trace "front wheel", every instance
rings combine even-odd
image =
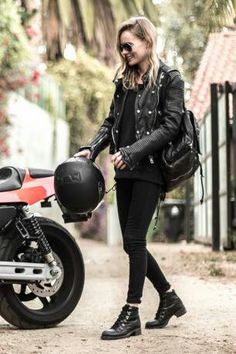
[[[0,314],[6,321],[19,328],[32,329],[50,327],[54,326],[61,322],[69,316],[76,306],[81,296],[84,284],[84,264],[81,252],[75,241],[65,228],[49,219],[39,217],[38,220],[43,231],[52,249],[55,258],[62,271],[60,278],[51,282],[37,282],[29,284],[5,284],[0,286]],[[35,259],[40,258],[39,252],[31,245],[24,246],[20,235],[15,230],[15,233],[0,235],[0,261],[18,261],[31,256]]]

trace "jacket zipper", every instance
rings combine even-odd
[[[160,87],[161,81],[164,76],[162,70],[160,73],[160,79],[157,81],[159,81],[157,90],[158,90],[157,94],[157,98],[158,100],[155,106],[154,111],[154,117],[153,122],[151,128],[151,132],[153,131],[157,121],[157,108],[160,102]],[[149,160],[151,164],[154,164],[154,159],[153,155],[149,155]]]
[[[118,129],[118,127],[123,113],[124,107],[124,105],[127,97],[128,91],[129,90],[126,90],[124,98],[122,104],[119,116],[119,120],[118,118],[117,123],[116,125]],[[115,152],[117,152],[117,146],[115,140],[114,134],[114,130],[112,127],[112,136],[115,148]]]
[[[119,115],[119,119],[117,121],[117,127],[118,127],[123,113],[124,107],[125,102],[127,97],[128,91],[129,90],[126,90],[124,98],[122,103],[121,110]]]
[[[115,147],[115,152],[117,152],[117,150],[115,140],[114,135],[113,126],[111,130],[113,142]]]

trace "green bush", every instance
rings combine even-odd
[[[9,90],[15,90],[21,86],[25,85],[26,81],[23,73],[22,60],[27,57],[27,39],[23,28],[21,25],[20,16],[18,12],[19,8],[17,4],[12,0],[1,0],[0,3],[0,156],[8,156],[9,150],[6,142],[7,134],[7,126],[9,123],[6,112],[7,98],[7,94]]]
[[[70,134],[71,138],[70,145],[70,154],[74,154],[78,149],[79,146],[87,143],[96,132],[99,126],[108,114],[114,88],[112,81],[113,76],[113,72],[103,64],[90,56],[82,50],[80,50],[76,60],[72,62],[67,60],[61,60],[56,63],[48,63],[49,70],[59,82],[62,86],[64,97],[66,104],[66,116],[70,126]]]
[[[27,40],[25,33],[20,21],[20,17],[18,12],[18,8],[15,2],[11,0],[2,0],[0,3],[0,77],[1,83],[0,87],[4,86],[1,82],[13,72],[11,71],[18,69],[21,62],[26,56]]]

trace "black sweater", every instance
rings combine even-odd
[[[118,147],[122,147],[133,144],[136,140],[135,135],[135,117],[134,108],[136,95],[138,91],[134,90],[128,90],[124,109],[120,124],[120,131],[118,139]],[[139,166],[135,167],[132,171],[126,166],[123,170],[115,168],[115,174],[114,179],[116,180],[122,178],[130,178],[139,179],[152,182],[154,183],[163,184],[163,178],[160,169],[157,164],[157,161],[155,160],[155,164],[151,164],[148,157],[146,157],[139,162]],[[138,86],[141,87],[141,85]]]

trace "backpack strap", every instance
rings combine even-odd
[[[199,160],[200,172],[201,183],[202,191],[202,196],[200,200],[201,205],[203,202],[204,196],[204,192],[203,177],[204,177],[203,172],[202,165],[200,161]]]
[[[158,218],[160,207],[161,201],[164,201],[166,196],[166,191],[165,193],[164,189],[162,189],[159,196],[158,201],[157,207],[156,211],[155,222],[153,229],[153,230],[157,229],[157,224]]]
[[[165,63],[162,68],[162,71],[159,76],[158,74],[157,81],[158,92],[160,95],[160,88],[162,85],[162,79],[167,77],[167,75],[165,74],[169,74],[173,72],[176,72],[176,76],[179,75],[180,75],[180,73],[178,69],[173,69],[168,66]],[[183,105],[184,111],[186,111],[185,102],[186,101],[183,101]],[[175,77],[174,75],[173,77]]]
[[[191,112],[192,114],[190,114],[190,117],[192,124],[194,132],[195,136],[196,134],[197,140],[196,138],[197,145],[197,149],[199,154],[202,154],[200,150],[200,147],[198,139],[198,134],[196,130],[196,127],[195,122],[196,118],[194,117],[192,112]]]
[[[180,75],[180,73],[178,69],[172,69],[170,68],[167,72],[167,73],[176,72]],[[183,100],[183,105],[184,111],[186,111],[185,100]]]

